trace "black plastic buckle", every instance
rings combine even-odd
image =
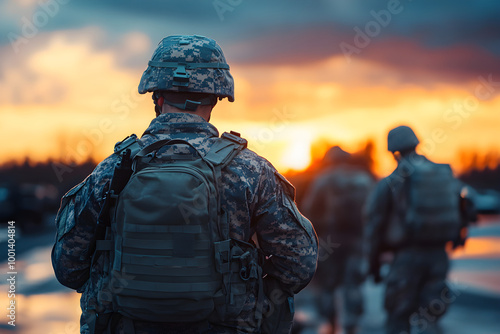
[[[120,152],[127,148],[133,144],[137,141],[137,136],[134,134],[132,134],[120,142],[118,142],[115,144],[114,151],[116,153]]]
[[[240,134],[232,131],[230,132],[232,133],[224,132],[221,137],[222,138],[223,138],[231,141],[243,146],[245,148],[246,148],[248,143],[247,140],[238,136]],[[239,134],[238,135],[234,135],[237,134]]]

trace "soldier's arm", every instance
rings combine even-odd
[[[60,208],[56,217],[56,241],[52,250],[52,264],[56,277],[61,284],[73,289],[79,289],[88,280],[90,272],[90,266],[92,255],[89,250],[94,240],[94,234],[98,216],[102,205],[102,197],[104,190],[104,186],[110,177],[107,172],[110,159],[107,159],[97,167],[92,174],[81,183],[72,189],[62,198]]]
[[[366,227],[365,230],[366,240],[371,240],[378,239],[383,227],[389,216],[390,198],[390,189],[387,182],[382,179],[375,187],[368,197],[366,203],[364,210],[364,218]]]
[[[267,274],[276,278],[291,292],[296,293],[306,286],[311,279],[316,269],[318,246],[317,236],[311,223],[299,212],[294,201],[294,188],[287,180],[272,168],[266,167],[259,180],[253,220],[260,248],[270,257],[265,269]]]
[[[380,280],[379,273],[380,266],[379,257],[382,239],[381,238],[384,232],[384,226],[386,226],[389,218],[390,202],[391,197],[389,183],[384,179],[378,183],[368,197],[366,203],[364,210],[365,230],[365,243],[370,266],[369,271],[374,276],[376,281]]]
[[[313,224],[318,235],[321,236],[323,235],[324,223],[323,218],[326,208],[326,192],[327,182],[323,177],[319,177],[314,180],[308,190],[304,198],[303,206],[302,208],[305,215]]]

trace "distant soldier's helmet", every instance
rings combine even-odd
[[[410,150],[415,149],[419,142],[419,141],[413,130],[407,126],[399,126],[389,131],[388,136],[388,150],[392,152],[402,152]]]
[[[220,99],[227,97],[230,102],[234,102],[234,82],[229,70],[229,66],[219,45],[212,39],[197,35],[189,36],[180,35],[166,37],[159,43],[141,79],[138,89],[140,94],[159,91],[180,92],[203,93],[214,94]]]
[[[325,155],[322,161],[326,164],[336,164],[345,163],[349,161],[351,157],[351,154],[345,151],[341,148],[339,146],[335,146],[331,148],[325,153]]]

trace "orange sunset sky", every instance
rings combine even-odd
[[[234,1],[221,9],[211,2],[196,4],[192,1],[151,2],[148,6],[125,0],[119,9],[103,2],[52,1],[52,7],[42,6],[42,2],[25,0],[1,2],[0,69],[0,141],[2,145],[1,164],[10,161],[59,159],[65,162],[102,159],[112,152],[114,143],[133,133],[142,134],[155,114],[150,94],[143,96],[136,93],[139,80],[156,45],[162,37],[174,34],[200,34],[216,39],[224,50],[235,81],[235,102],[221,101],[214,110],[211,121],[221,132],[232,130],[239,132],[249,141],[249,147],[267,158],[281,171],[306,168],[314,155],[321,156],[328,145],[338,144],[351,153],[364,146],[369,138],[375,141],[377,174],[386,175],[394,166],[393,158],[386,151],[386,134],[391,127],[401,124],[412,125],[422,142],[420,151],[437,162],[450,162],[458,173],[464,167],[459,156],[464,152],[499,152],[500,106],[500,25],[495,15],[500,9],[496,2],[477,2],[468,6],[445,0],[439,4],[403,1],[397,6],[386,1],[318,1],[314,6],[301,1],[268,3],[260,1]]]

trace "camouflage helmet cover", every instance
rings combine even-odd
[[[140,94],[161,90],[177,92],[191,92],[216,94],[220,99],[227,97],[230,102],[234,102],[234,82],[229,70],[229,66],[219,45],[213,39],[196,35],[189,36],[183,35],[165,37],[158,45],[141,79],[138,89]]]
[[[419,142],[419,141],[413,130],[407,126],[399,126],[389,131],[388,136],[388,150],[392,152],[403,152],[408,150],[415,149]]]

